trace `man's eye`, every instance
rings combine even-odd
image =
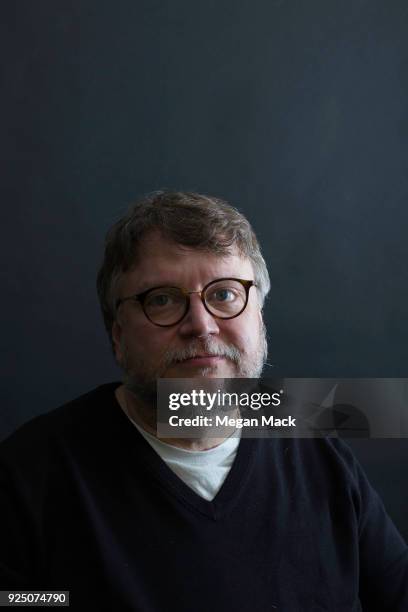
[[[148,305],[151,306],[161,307],[162,306],[167,306],[172,303],[172,299],[170,295],[164,294],[156,294],[158,295],[151,296],[148,300]]]
[[[235,292],[230,289],[218,289],[218,290],[214,292],[213,297],[216,301],[221,302],[233,301],[236,297]]]

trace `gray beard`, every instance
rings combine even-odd
[[[221,355],[231,360],[236,366],[235,378],[260,378],[267,359],[268,348],[265,323],[262,323],[257,353],[253,358],[246,356],[246,360],[238,348],[232,345],[221,344],[211,337],[193,340],[186,349],[169,349],[164,355],[160,364],[155,368],[147,369],[143,361],[139,360],[136,364],[130,364],[127,347],[123,342],[122,347],[123,362],[122,367],[124,372],[123,383],[124,387],[146,406],[149,406],[156,411],[157,395],[157,379],[162,377],[167,368],[173,364],[186,359],[191,358],[202,352],[213,355]],[[200,377],[205,377],[212,373],[213,368],[208,367],[200,369]]]

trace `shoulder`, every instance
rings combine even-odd
[[[41,457],[50,455],[51,450],[67,441],[73,441],[80,438],[85,439],[102,423],[112,410],[115,405],[115,398],[114,393],[115,389],[120,383],[115,382],[102,385],[47,413],[37,416],[20,427],[0,444],[0,462],[15,466],[28,462],[41,461]]]
[[[344,440],[338,438],[322,437],[323,438],[305,439],[296,439],[292,440],[291,452],[295,460],[301,462],[305,468],[314,469],[320,467],[324,469],[345,471],[351,475],[355,472],[357,461],[351,449]]]
[[[319,438],[280,438],[264,439],[262,446],[266,452],[273,451],[275,460],[282,461],[286,464],[290,464],[296,466],[305,471],[310,471],[318,468],[325,469],[338,469],[353,473],[355,470],[357,463],[356,459],[351,449],[344,440],[337,438],[321,437]]]
[[[366,486],[366,478],[360,465],[347,443],[341,439],[324,437],[311,439],[293,438],[281,438],[260,441],[262,450],[259,459],[263,464],[268,463],[270,470],[292,484],[298,489],[308,489],[311,494],[321,495],[322,489],[337,498],[341,491],[349,497],[351,496],[358,503],[361,488]]]

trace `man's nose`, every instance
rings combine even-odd
[[[179,330],[181,335],[189,336],[202,337],[213,334],[218,334],[219,332],[217,321],[206,309],[199,295],[195,294],[190,294],[190,305],[187,314],[181,322]]]

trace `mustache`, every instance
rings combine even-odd
[[[236,346],[229,344],[221,343],[218,341],[208,338],[200,341],[193,341],[186,347],[182,348],[169,348],[165,353],[163,357],[164,366],[167,368],[175,363],[196,357],[200,355],[219,356],[227,358],[238,365],[242,357],[241,351]]]

